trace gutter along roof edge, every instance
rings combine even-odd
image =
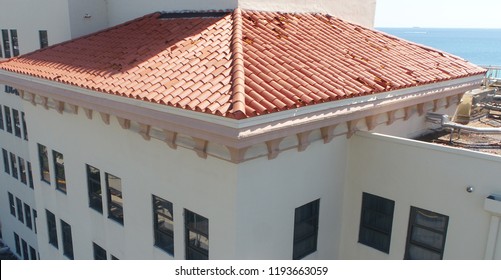
[[[343,122],[351,119],[362,118],[368,114],[379,114],[386,111],[399,109],[426,101],[462,93],[478,86],[481,82],[483,76],[470,77],[428,85],[367,96],[319,104],[252,118],[239,120],[145,102],[138,100],[112,95],[106,95],[93,91],[42,79],[0,70],[0,82],[10,85],[24,92],[42,96],[74,105],[160,128],[220,143],[231,147],[240,148],[270,140],[279,136],[288,135]]]

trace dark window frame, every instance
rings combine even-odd
[[[106,190],[107,194],[108,210],[108,218],[109,218],[123,225],[124,224],[123,201],[123,196],[121,178],[111,174],[105,172]],[[114,183],[118,180],[119,184]],[[120,188],[120,190],[117,189],[118,185]]]
[[[152,194],[153,221],[154,235],[154,245],[169,254],[174,256],[174,233],[173,229],[174,225],[173,216],[173,204],[170,202],[164,199]]]
[[[17,217],[20,222],[24,224],[24,218],[23,203],[19,198],[15,197],[16,201]]]
[[[3,29],[1,30],[2,36],[3,47],[4,53],[4,57],[7,58],[11,58],[10,41],[9,35],[9,31],[7,29]]]
[[[4,172],[10,175],[11,174],[10,170],[10,166],[9,153],[8,151],[2,148],[3,157],[4,167]]]
[[[52,151],[54,170],[54,176],[56,187],[56,189],[60,191],[65,194],[67,193],[67,186],[65,177],[64,158],[63,154],[60,153],[54,150]]]
[[[22,131],[21,124],[20,114],[18,110],[14,109],[12,109],[12,117],[13,123],[14,135],[19,138],[21,138],[22,137],[21,132]]]
[[[303,259],[305,257],[317,251],[319,215],[320,199],[317,199],[313,201],[296,208],[295,210],[294,221],[293,256],[291,257],[295,260]],[[303,244],[307,242],[312,242],[312,245],[307,247],[301,244]],[[305,216],[305,212],[310,214]]]
[[[33,247],[29,246],[30,252],[30,259],[33,260],[37,260],[37,255],[36,251]]]
[[[23,112],[21,112],[21,121],[22,125],[23,137],[24,140],[28,140],[28,135],[27,126],[25,118],[25,113]]]
[[[28,246],[27,242],[23,239],[21,239],[22,247],[22,254],[23,260],[29,260],[28,247]]]
[[[4,106],[4,112],[6,131],[12,134],[13,132],[13,127],[12,120],[11,111],[10,107],[6,106]]]
[[[33,214],[32,212],[33,216],[32,214],[33,218],[33,222],[34,230],[35,234],[37,234],[37,213],[36,209],[32,208]]]
[[[47,30],[39,30],[39,37],[40,47],[41,49],[45,48],[49,46],[48,39],[48,34]]]
[[[413,259],[411,255],[411,247],[415,247],[438,255],[440,260],[443,259],[444,251],[446,242],[447,232],[449,220],[449,216],[428,210],[412,206],[411,205],[408,229],[405,251],[404,260]],[[438,234],[442,236],[442,243],[440,248],[435,247],[426,243],[415,240],[413,236],[415,229],[422,230],[430,232],[434,234]],[[417,215],[419,214],[430,219],[437,218],[445,219],[444,220],[443,230],[424,225],[417,222]]]
[[[20,52],[19,47],[19,43],[17,31],[16,29],[11,29],[10,32],[12,49],[12,53],[14,57],[19,56]]]
[[[9,204],[10,210],[10,214],[15,217],[17,218],[16,213],[16,208],[14,196],[12,193],[8,192]]]
[[[15,177],[13,178],[17,179],[19,178],[18,175],[17,160],[16,155],[12,153],[10,153],[11,172],[12,177]]]
[[[48,151],[47,147],[39,143],[38,144],[38,155],[40,166],[40,171],[41,181],[42,181],[50,185],[50,169],[49,164]]]
[[[31,164],[28,160],[27,163],[28,179],[28,186],[32,189],[34,189],[34,184],[32,170]]]
[[[19,175],[20,180],[23,184],[27,185],[27,175],[26,164],[24,159],[20,157],[18,157]]]
[[[185,248],[186,260],[209,260],[209,240],[209,219],[187,209],[185,209]],[[202,245],[206,242],[200,242],[201,238],[202,239],[206,240],[207,248],[202,248]],[[191,237],[195,237],[192,239]]]
[[[375,249],[388,254],[390,249],[392,228],[395,202],[389,199],[368,193],[364,192],[362,195],[362,204],[360,221],[358,242]]]
[[[94,260],[107,260],[107,254],[106,250],[94,242],[93,243],[93,250]]]
[[[68,258],[72,260],[74,259],[74,253],[73,248],[72,235],[71,226],[63,220],[60,220],[61,226],[62,236],[63,250],[63,254]]]
[[[49,244],[53,245],[55,248],[59,248],[58,244],[57,229],[56,219],[54,214],[48,210],[46,208],[46,212],[47,224],[48,234]]]
[[[100,170],[88,164],[86,164],[88,191],[89,207],[93,209],[102,214],[103,213],[103,209],[102,190],[100,174],[101,174]],[[93,173],[92,169],[96,170]],[[94,176],[90,175],[94,174]]]
[[[0,104],[0,130],[5,130],[4,122],[4,118],[2,106]],[[1,54],[1,49],[0,52]],[[1,55],[0,57],[1,59]]]
[[[17,255],[20,256],[21,256],[21,243],[19,235],[15,232],[14,231],[15,246],[15,250]]]
[[[24,203],[24,210],[25,220],[26,226],[30,229],[32,229],[33,225],[32,225],[31,208],[28,204]]]

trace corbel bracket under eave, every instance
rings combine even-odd
[[[324,141],[324,144],[326,144],[330,142],[334,137],[334,131],[337,126],[337,123],[336,125],[326,126],[328,127],[323,127],[319,130],[321,130],[321,135]]]
[[[439,99],[435,99],[434,101],[433,99],[433,112],[434,112],[438,111],[439,107],[439,103],[440,101]]]
[[[425,103],[419,103],[421,104],[417,104],[417,111],[419,116],[422,116],[424,114],[425,110]]]
[[[230,153],[231,158],[231,162],[236,163],[240,163],[244,161],[245,159],[245,154],[249,147],[241,148],[235,148],[227,146],[226,146]]]
[[[43,107],[44,108],[47,110],[49,109],[48,102],[48,97],[40,96],[42,101],[41,104]]]
[[[359,120],[357,119],[355,120],[351,120],[347,122],[347,126],[348,130],[347,133],[347,137],[348,139],[352,137],[356,131],[357,122],[358,124]]]
[[[387,125],[389,125],[393,124],[396,118],[395,119],[396,110],[392,110],[387,112]]]
[[[377,116],[378,115],[372,115],[365,117],[365,119],[366,125],[369,131],[371,131],[376,127],[377,123],[376,124]]]
[[[74,105],[66,103],[67,106],[70,112],[76,115],[77,113],[78,115],[78,110],[79,106],[78,105]]]
[[[285,138],[282,138],[284,137],[276,139],[267,141],[266,142],[268,153],[268,158],[269,160],[273,159],[277,157],[280,151],[279,146],[282,141]]]
[[[208,141],[206,140],[194,137],[193,138],[194,142],[195,140],[195,145],[194,149],[198,156],[205,159],[207,158],[207,151]]]
[[[56,110],[59,114],[63,114],[65,106],[65,103],[63,101],[59,101],[55,100],[56,104]]]
[[[34,106],[38,105],[36,103],[36,95],[33,93],[29,92],[28,95],[28,101]]]
[[[301,151],[299,152],[306,150],[310,143],[309,138],[311,131],[307,131],[305,132],[299,133],[297,134],[298,144],[298,151]]]
[[[447,96],[446,99],[446,108],[449,108],[452,104],[452,100],[454,96]]]
[[[123,118],[119,117],[117,117],[117,120],[120,126],[124,129],[129,129],[131,125],[130,120],[128,119]]]
[[[110,114],[101,112],[99,112],[102,120],[105,124],[109,125],[110,123]]]
[[[84,110],[86,117],[90,120],[92,120],[93,116],[93,111],[92,109],[84,108],[82,109]]]
[[[409,106],[404,108],[404,119],[405,121],[409,120],[412,116],[413,112],[413,107],[411,106]]]
[[[177,134],[178,133],[167,130],[163,130],[165,136],[164,141],[169,147],[173,149],[177,149],[176,138],[177,140]]]
[[[151,138],[150,133],[151,127],[150,125],[142,124],[140,122],[140,127],[139,134],[146,140],[150,140]]]

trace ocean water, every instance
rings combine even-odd
[[[403,39],[421,44],[453,54],[469,61],[475,64],[483,66],[501,66],[501,29],[454,29],[432,28],[376,28],[376,29]]]

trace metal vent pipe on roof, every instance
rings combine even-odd
[[[449,128],[453,129],[470,131],[477,133],[490,134],[501,134],[501,128],[476,127],[465,125],[460,124],[450,121],[449,117],[448,115],[433,113],[427,113],[427,119],[431,121],[434,121],[438,120],[440,121],[440,125],[444,128]]]

